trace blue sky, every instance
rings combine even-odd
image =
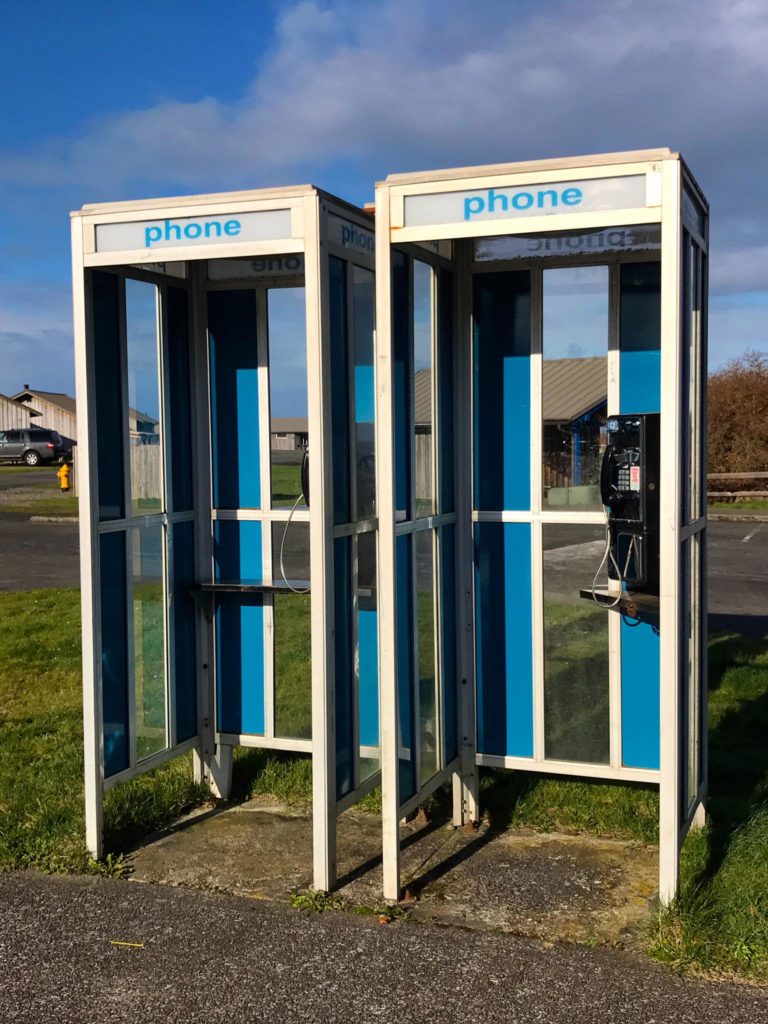
[[[346,0],[177,2],[116,4],[7,0],[0,24],[0,370],[0,392],[14,392],[24,384],[72,392],[68,212],[86,202],[311,181],[358,203],[372,198],[373,182],[390,172],[669,145],[684,154],[712,203],[711,364],[716,366],[750,347],[768,351],[768,131],[768,6],[761,0],[504,0]]]

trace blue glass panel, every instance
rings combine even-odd
[[[482,510],[522,510],[530,508],[530,355],[531,335],[530,274],[525,271],[474,275],[474,470],[475,508]]]
[[[121,332],[119,303],[120,281],[114,274],[92,270],[91,277],[93,339],[93,356],[96,423],[96,449],[99,517],[101,521],[123,518],[125,510],[124,495],[124,457],[123,446]]]
[[[487,754],[533,757],[533,695],[530,524],[477,523],[475,529],[476,608],[476,674],[478,751]]]
[[[411,372],[411,349],[410,286],[408,266],[408,258],[400,252],[392,251],[392,287],[393,299],[392,322],[394,405],[395,412],[394,435],[396,509],[406,512],[406,519],[411,517],[411,421],[412,415],[408,384]]]
[[[218,728],[224,732],[263,735],[265,731],[264,684],[264,628],[262,598],[256,595],[250,596],[225,595],[219,599],[216,616],[216,637],[218,704]]]
[[[193,471],[191,401],[190,390],[191,379],[190,368],[188,301],[188,294],[185,289],[168,287],[166,294],[168,336],[167,341],[168,363],[167,369],[170,403],[170,414],[168,422],[171,452],[172,486],[171,505],[172,511],[185,511],[193,508]]]
[[[440,512],[453,512],[455,508],[454,487],[454,434],[453,381],[453,274],[449,271],[442,269],[438,271],[437,286],[438,319],[437,328],[439,383],[439,396],[440,470],[441,474],[440,487]]]
[[[210,338],[212,442],[214,507],[227,509],[258,508],[261,502],[258,424],[259,420],[257,340],[257,321],[255,294],[252,290],[212,291],[208,296],[208,317]]]
[[[357,538],[358,586],[357,598],[358,610],[357,624],[358,644],[359,721],[360,745],[375,747],[379,745],[379,695],[378,662],[377,583],[376,548],[376,533],[361,533]]]
[[[194,525],[191,521],[173,525],[173,614],[175,669],[176,711],[176,740],[180,743],[194,736],[198,732],[197,715],[196,626],[195,606],[189,588],[195,580]]]
[[[100,614],[102,661],[102,699],[104,742],[104,769],[106,778],[129,767],[129,714],[127,638],[128,632],[125,532],[102,534],[99,539],[100,573]]]
[[[620,413],[651,413],[660,411],[660,344],[661,322],[660,297],[660,262],[622,264],[620,275]],[[660,637],[650,624],[621,622],[622,762],[627,767],[658,769],[660,762]]]
[[[414,688],[413,643],[414,623],[413,612],[411,536],[400,536],[396,541],[397,656],[397,680],[399,713],[400,749],[406,756],[399,758],[400,802],[404,802],[415,793],[416,786],[414,736]]]
[[[330,316],[332,432],[334,523],[344,523],[350,521],[350,422],[348,363],[349,352],[347,312],[346,262],[334,257],[329,257],[329,296]]]
[[[660,411],[660,333],[661,329],[660,280],[661,264],[655,261],[647,263],[635,263],[623,264],[620,269],[620,344],[621,356],[620,379],[620,411],[628,413],[650,413]]]
[[[456,604],[457,596],[455,566],[455,527],[451,525],[443,528],[439,531],[441,578],[441,617],[442,695],[445,760],[449,761],[458,755],[458,708],[460,684],[457,669],[457,637]]]
[[[353,710],[354,706],[354,655],[352,629],[351,558],[351,538],[344,537],[334,540],[334,600],[335,634],[336,791],[339,798],[353,789],[354,732]]]
[[[260,581],[262,577],[262,523],[255,521],[217,520],[214,525],[214,558],[216,579],[225,580],[251,580]]]

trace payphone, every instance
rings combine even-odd
[[[607,440],[601,467],[600,480],[601,501],[607,510],[607,541],[606,558],[609,577],[626,585],[628,589],[658,595],[659,583],[659,414],[629,414],[609,417],[606,424]]]

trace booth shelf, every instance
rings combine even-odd
[[[216,596],[223,594],[241,594],[245,595],[256,594],[288,593],[298,591],[309,594],[309,582],[304,580],[279,581],[270,583],[248,579],[240,580],[223,580],[198,582],[191,585],[189,591],[191,595],[208,619],[212,619]]]
[[[594,599],[602,607],[619,612],[627,617],[647,622],[654,625],[658,625],[659,613],[659,595],[631,592],[627,591],[622,593],[619,603],[614,606],[613,602],[617,599],[617,592],[604,589],[595,589],[594,594],[591,588],[581,588],[579,594],[580,598],[592,601]]]

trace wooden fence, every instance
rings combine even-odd
[[[727,498],[732,499],[743,498],[768,497],[768,490],[751,489],[747,490],[707,490],[707,498]],[[768,472],[749,472],[745,473],[710,473],[707,477],[708,482],[713,481],[731,481],[768,480]]]

